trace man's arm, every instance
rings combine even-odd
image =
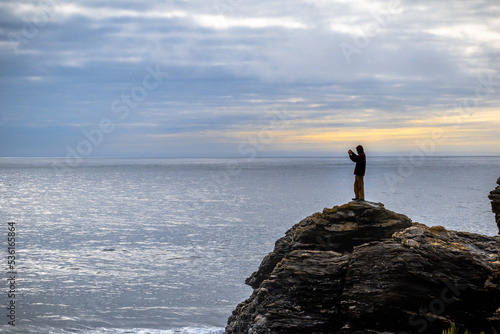
[[[349,150],[349,157],[353,162],[357,162],[358,158],[358,154],[357,156],[352,150]]]

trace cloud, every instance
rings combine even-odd
[[[2,126],[14,128],[26,138],[6,141],[0,155],[35,151],[26,147],[28,141],[43,151],[42,143],[61,144],[59,149],[46,149],[47,154],[64,151],[65,145],[74,145],[76,138],[63,135],[64,131],[41,131],[54,127],[78,134],[82,128],[96,126],[103,117],[113,119],[118,127],[101,149],[111,156],[119,146],[115,139],[127,134],[131,137],[129,149],[140,153],[149,144],[148,152],[162,154],[165,142],[175,137],[177,145],[196,155],[192,138],[203,141],[207,152],[222,152],[249,133],[265,126],[273,110],[287,106],[291,120],[287,143],[294,137],[307,142],[308,149],[316,147],[319,151],[331,144],[331,132],[356,135],[360,129],[368,133],[380,133],[387,151],[398,139],[379,129],[425,136],[427,132],[418,130],[454,123],[437,120],[449,110],[459,108],[465,102],[474,105],[466,110],[475,117],[486,112],[498,115],[500,65],[495,60],[499,57],[500,6],[494,1],[439,3],[428,1],[288,1],[286,5],[279,1],[217,0],[200,3],[196,1],[121,1],[82,0],[69,3],[57,0],[0,2],[0,102]],[[160,66],[169,76],[134,109],[126,120],[117,119],[110,106],[113,101],[140,84],[147,72],[146,66]],[[480,122],[486,137],[476,141],[479,148],[486,141],[495,141],[492,122]],[[476,133],[478,122],[464,122],[456,131]],[[474,139],[457,133],[457,137],[474,146]],[[485,77],[491,82],[488,87],[480,86]],[[476,92],[478,87],[487,92],[478,98]],[[281,148],[294,151],[283,142]],[[408,141],[404,145],[410,150],[412,144]],[[429,119],[428,125],[416,124]]]

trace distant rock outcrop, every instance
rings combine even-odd
[[[382,203],[352,202],[311,215],[294,226],[276,243],[274,251],[265,257],[257,272],[253,273],[245,282],[255,289],[250,297],[236,307],[228,321],[225,334],[296,333],[439,333],[453,322],[476,333],[500,331],[500,236],[490,237],[469,233],[447,230],[442,227],[430,227],[413,222],[407,217],[385,209]]]
[[[498,227],[499,231],[499,235],[500,233],[500,177],[497,181],[498,187],[497,185],[496,189],[490,192],[489,198],[491,201],[492,206],[492,210],[495,214],[496,223]]]

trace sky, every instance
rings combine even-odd
[[[91,0],[0,0],[0,157],[201,157],[334,156],[344,154],[361,143],[371,155],[500,155],[500,2],[496,0],[445,1],[415,0],[368,1],[336,0],[209,0],[115,1]]]

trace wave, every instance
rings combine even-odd
[[[85,330],[74,331],[74,330],[69,331],[61,329],[36,328],[33,326],[22,329],[18,327],[13,330],[9,329],[9,333],[24,334],[39,333],[56,334],[70,334],[68,333],[77,334],[224,334],[224,328],[220,327],[187,327],[171,329],[154,329],[132,328],[100,328]],[[0,333],[8,333],[3,330],[6,328],[0,328]]]

